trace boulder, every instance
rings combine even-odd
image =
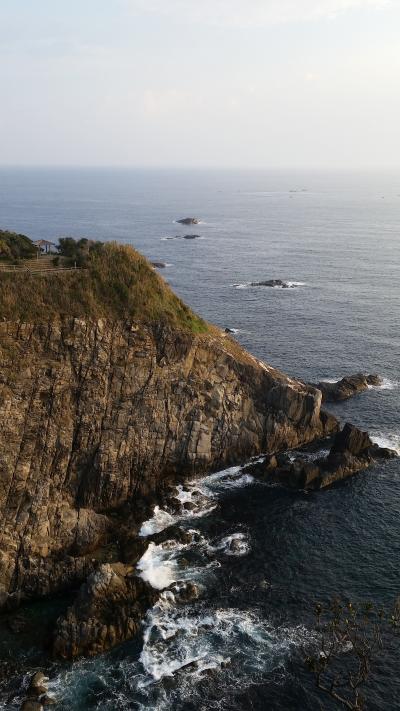
[[[183,236],[183,239],[190,240],[198,239],[201,236],[194,234],[188,234]]]
[[[157,595],[148,584],[135,575],[131,567],[118,563],[113,565],[107,564],[101,565],[99,569],[88,578],[87,582],[83,584],[73,605],[57,622],[53,647],[55,655],[64,659],[72,659],[82,655],[93,656],[135,636],[139,630],[141,622],[147,609],[156,601]]]
[[[378,386],[382,384],[382,380],[380,376],[376,374],[372,374],[366,375],[361,373],[345,377],[338,381],[333,383],[322,381],[313,386],[322,391],[323,401],[328,402],[335,402],[347,399],[366,390],[371,386]]]
[[[166,266],[167,266],[165,262],[157,261],[152,261],[151,263],[154,268],[163,269],[161,268],[166,268]]]

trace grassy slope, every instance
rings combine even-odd
[[[0,318],[4,320],[21,320],[27,322],[44,322],[60,316],[70,316],[92,319],[103,318],[136,320],[146,322],[159,321],[195,333],[206,333],[210,327],[190,310],[172,291],[160,276],[156,273],[147,260],[130,247],[108,244],[100,252],[92,254],[89,259],[87,269],[74,272],[30,275],[22,272],[0,274]]]
[[[12,262],[19,259],[28,258],[36,256],[37,250],[33,243],[27,236],[4,230],[0,230],[0,261]]]

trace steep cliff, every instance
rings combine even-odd
[[[126,284],[117,291],[118,309],[110,299],[106,282],[99,287],[99,270],[84,275],[90,297],[85,303],[84,291],[79,290],[79,299],[74,298],[74,273],[62,286],[61,276],[33,277],[37,282],[21,283],[21,307],[12,302],[12,289],[19,290],[15,282],[0,285],[4,317],[0,327],[0,606],[10,606],[19,599],[47,595],[81,583],[103,561],[101,551],[110,540],[118,547],[122,534],[121,522],[127,511],[137,513],[145,497],[157,493],[169,480],[244,460],[260,452],[274,452],[312,440],[337,426],[321,410],[321,393],[256,360],[227,335],[201,321],[181,303],[141,257],[139,276],[130,284],[136,295],[134,303],[124,297]],[[106,248],[107,278],[116,281],[112,266],[114,257],[131,259],[133,252]],[[159,294],[149,313],[150,286],[144,284],[142,307],[139,282],[144,276]],[[33,306],[29,305],[29,288]]]

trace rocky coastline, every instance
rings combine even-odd
[[[141,525],[158,505],[190,510],[191,501],[177,502],[170,489],[188,480],[240,463],[244,472],[297,489],[322,489],[371,465],[379,458],[391,458],[395,453],[373,444],[368,435],[348,424],[341,430],[336,418],[321,408],[323,399],[342,399],[343,392],[357,393],[378,382],[377,376],[354,376],[326,389],[298,381],[250,355],[226,332],[196,320],[179,304],[191,328],[184,328],[165,319],[99,318],[65,315],[30,322],[21,317],[0,322],[0,458],[2,474],[0,492],[0,611],[10,613],[24,603],[69,592],[75,595],[52,629],[50,645],[53,656],[65,660],[99,654],[137,635],[146,612],[160,594],[140,574],[138,564],[152,543],[188,535],[178,527],[154,537],[140,536]],[[293,454],[311,443],[331,438],[329,455],[310,461]],[[32,687],[21,708],[34,710],[44,705]],[[166,286],[148,263],[158,298]],[[198,592],[187,583],[176,595],[195,596]],[[230,543],[233,552],[243,544],[237,538]],[[246,462],[263,456],[246,467]]]

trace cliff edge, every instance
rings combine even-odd
[[[112,542],[118,552],[124,515],[139,516],[145,502],[175,479],[242,461],[261,452],[275,452],[303,444],[336,429],[336,421],[321,411],[321,392],[294,380],[249,355],[231,337],[198,318],[169,288],[146,260],[130,248],[110,244],[89,250],[82,269],[66,273],[42,274],[0,274],[0,607],[8,608],[22,599],[46,596],[78,585],[97,569],[104,547]]]

